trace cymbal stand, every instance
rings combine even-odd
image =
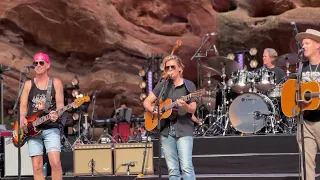
[[[286,75],[289,76],[291,72],[289,70],[289,64],[290,63],[286,62]]]
[[[222,70],[222,76],[221,76],[223,80],[222,85],[223,85],[222,90],[222,102],[221,106],[218,106],[218,108],[217,113],[218,113],[216,121],[211,125],[203,135],[204,136],[208,135],[206,134],[211,134],[216,132],[217,130],[219,133],[218,129],[221,129],[222,131],[222,135],[225,136],[228,128],[229,123],[228,112],[227,104],[229,104],[228,100],[227,99],[227,86],[225,80],[226,75],[225,74],[225,67],[223,67]]]
[[[82,111],[81,111],[79,116],[79,120],[78,120],[79,122],[78,127],[79,129],[78,131],[79,135],[78,133],[78,138],[77,138],[72,146],[73,148],[74,146],[75,145],[80,144],[84,144],[84,141],[88,143],[88,144],[92,144],[91,143],[86,136],[86,134],[88,131],[88,126],[87,119],[88,115],[86,112],[84,115]],[[81,124],[82,116],[86,117],[85,118],[85,128],[84,132],[81,133]],[[83,141],[82,139],[83,137]]]

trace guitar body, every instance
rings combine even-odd
[[[31,116],[26,118],[28,122],[28,125],[21,129],[20,141],[20,147],[22,147],[30,137],[36,136],[40,134],[41,132],[42,131],[38,131],[33,125],[32,122],[38,118],[41,113],[42,115],[42,111],[38,111],[40,112],[37,112]],[[17,148],[19,146],[18,143],[18,132],[19,128],[18,123],[19,119],[14,122],[13,129],[12,137],[13,143]]]
[[[289,117],[293,117],[299,114],[300,110],[298,102],[298,97],[296,93],[297,84],[297,80],[293,79],[289,79],[283,84],[281,96],[281,102],[282,110],[285,116]],[[301,82],[301,100],[303,100],[302,105],[302,111],[309,110],[315,110],[319,107],[320,103],[319,97],[313,98],[305,98],[305,95],[309,93],[319,93],[320,91],[319,84],[316,82]]]
[[[146,130],[150,131],[154,131],[158,124],[158,115],[156,115],[148,111],[146,112],[145,113],[145,126]],[[163,107],[172,103],[172,100],[170,99],[168,99],[163,102],[162,100],[159,101],[160,107],[159,105],[160,112]],[[160,116],[160,120],[164,119],[169,118],[172,113],[172,109],[169,109]],[[152,104],[153,107],[156,104]]]

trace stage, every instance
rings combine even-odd
[[[278,134],[274,135],[259,135],[235,136],[195,137],[194,141],[193,156],[193,161],[197,179],[219,179],[223,180],[230,179],[247,179],[245,180],[266,179],[293,180],[298,179],[298,175],[299,171],[298,166],[298,158],[299,160],[298,148],[295,135],[289,135]],[[62,152],[62,161],[63,169],[65,174],[64,179],[72,179],[76,180],[89,179],[117,179],[122,180],[137,179],[137,175],[123,176],[124,175],[118,176],[111,175],[105,176],[85,176],[73,177],[72,173],[73,169],[73,152]],[[153,140],[153,152],[154,156],[153,160],[154,168],[154,175],[146,175],[140,178],[142,179],[157,179],[159,174],[158,167],[158,155],[157,140]],[[164,158],[161,158],[161,163],[162,179],[167,179],[167,170]],[[18,179],[15,177],[5,177],[2,179]],[[24,180],[33,179],[30,177],[25,177]],[[317,165],[317,172],[319,172],[320,165]],[[319,157],[316,158],[319,162]]]

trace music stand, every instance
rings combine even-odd
[[[116,114],[116,119],[117,131],[115,135],[114,134],[113,139],[116,139],[116,137],[120,138],[117,140],[121,143],[125,142],[124,141],[122,137],[119,131],[120,120],[122,122],[126,122],[130,123],[131,118],[132,114],[132,108],[120,108]]]

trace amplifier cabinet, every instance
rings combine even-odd
[[[5,176],[18,176],[18,148],[14,146],[12,142],[11,137],[5,137],[4,140],[5,164]],[[28,143],[25,143],[24,146],[21,147],[21,175],[24,176],[33,176],[33,172],[32,165],[31,157],[29,157],[28,150]]]
[[[114,171],[115,175],[119,175],[128,174],[128,169],[130,174],[139,174],[141,173],[144,154],[145,147],[145,143],[124,143],[120,144],[115,144],[114,151]],[[143,174],[154,174],[153,159],[153,145],[150,141],[147,145],[145,161],[144,170]]]
[[[110,144],[86,144],[82,145],[75,145],[74,148],[74,176],[90,175],[95,174],[93,175],[111,174],[113,173],[112,158],[112,145]]]

